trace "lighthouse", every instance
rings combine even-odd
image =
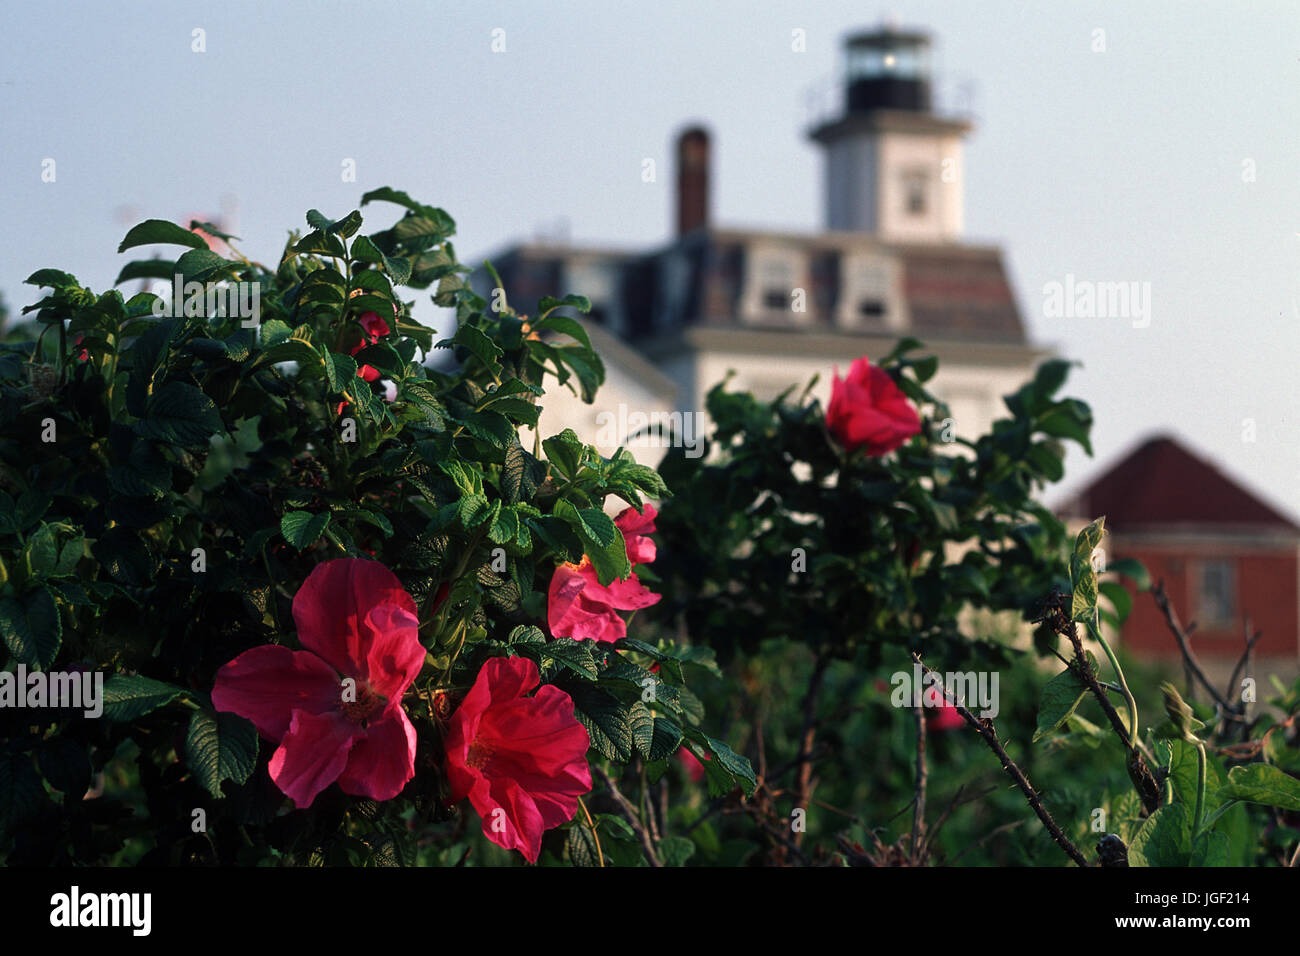
[[[883,241],[913,243],[957,242],[963,229],[962,172],[962,140],[972,127],[962,119],[938,116],[932,109],[931,40],[925,32],[883,28],[849,36],[844,44],[843,114],[812,129],[809,135],[824,148],[824,221],[828,230],[868,233]]]

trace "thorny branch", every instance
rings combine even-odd
[[[948,701],[971,727],[975,729],[998,757],[1003,767],[1025,795],[1030,806],[1058,845],[1079,867],[1086,867],[1090,865],[1085,857],[1060,828],[1043,805],[1040,797],[1016,763],[1011,759],[998,739],[990,719],[977,719],[960,701]],[[934,674],[914,652],[913,659],[928,674]]]

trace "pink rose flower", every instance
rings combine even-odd
[[[605,642],[614,642],[626,636],[626,621],[618,614],[617,610],[633,610],[653,605],[661,599],[661,595],[650,592],[637,578],[634,571],[626,580],[614,580],[608,585],[600,585],[595,569],[585,555],[580,564],[565,563],[557,567],[548,591],[548,624],[553,637],[565,637],[577,640],[588,639]]]
[[[518,850],[530,862],[537,862],[544,832],[571,819],[578,808],[578,798],[591,790],[592,782],[586,755],[590,742],[586,728],[575,718],[572,698],[552,685],[537,686],[540,679],[536,664],[525,658],[490,658],[481,669],[470,692],[451,716],[445,738],[446,764],[453,803],[467,797],[481,818],[484,836],[503,848]]]
[[[640,513],[633,507],[626,508],[615,518],[615,523],[624,536],[628,558],[632,564],[648,564],[656,558],[656,544],[645,535],[655,532],[655,522],[657,512],[653,505],[646,503]]]
[[[220,668],[211,697],[216,710],[236,713],[252,721],[263,737],[278,744],[268,766],[273,781],[300,809],[311,805],[317,795],[335,781],[347,793],[381,801],[395,798],[414,775],[415,731],[401,706],[401,698],[421,670],[426,653],[417,636],[416,605],[394,574],[378,562],[340,558],[315,567],[294,597],[293,614],[302,651],[270,644],[250,649]]]
[[[945,731],[959,729],[966,726],[966,722],[954,706],[945,702],[937,708],[927,709],[926,716],[927,727],[931,730],[938,731]]]
[[[375,312],[367,312],[360,316],[359,321],[365,333],[365,338],[350,350],[350,355],[355,355],[366,347],[377,343],[381,338],[389,335],[391,331],[387,323]],[[357,375],[368,382],[376,381],[380,376],[379,371],[371,366],[362,364],[358,369]]]
[[[703,764],[688,747],[682,745],[677,752],[677,759],[693,783],[699,783],[706,777],[706,771]],[[707,753],[705,759],[711,759]]]
[[[548,623],[552,636],[612,642],[626,636],[626,621],[616,611],[638,609],[656,604],[663,597],[650,591],[639,581],[634,570],[626,580],[617,580],[602,586],[589,558],[585,554],[580,564],[564,563],[557,568],[548,591]],[[648,502],[639,514],[632,506],[625,509],[615,518],[615,524],[623,534],[629,559],[632,565],[648,563],[656,557],[656,544],[645,535],[655,531],[654,522],[658,512]]]
[[[849,451],[864,447],[868,455],[879,456],[898,448],[921,430],[920,418],[885,370],[872,365],[864,355],[853,362],[846,379],[841,380],[836,369],[826,419],[827,427],[837,440]]]

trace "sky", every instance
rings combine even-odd
[[[340,218],[369,190],[386,184],[448,211],[458,221],[457,254],[471,265],[517,241],[561,232],[574,242],[635,250],[659,246],[672,232],[672,142],[683,125],[702,121],[713,134],[713,221],[721,226],[815,231],[822,227],[821,152],[807,137],[810,94],[834,83],[844,34],[890,20],[933,32],[939,105],[970,104],[976,124],[965,149],[966,239],[999,244],[1032,341],[1080,362],[1066,388],[1094,409],[1094,459],[1072,450],[1063,489],[1075,489],[1152,432],[1169,433],[1292,516],[1300,516],[1300,401],[1292,374],[1300,340],[1300,10],[1296,0],[1133,4],[999,0],[964,2],[510,2],[82,2],[27,4],[0,2],[0,292],[13,312],[36,299],[21,280],[40,267],[62,268],[96,290],[108,288],[129,255],[114,253],[129,224],[147,218],[203,218],[233,210],[240,248],[253,259],[272,260],[310,207]],[[1045,288],[1072,281],[1129,282],[1150,295],[1147,319],[1053,314]],[[367,206],[367,229],[387,227],[397,207]],[[425,298],[416,311],[425,322],[442,318]],[[641,177],[646,158],[656,160],[656,182]]]

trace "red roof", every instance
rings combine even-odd
[[[1271,528],[1300,532],[1300,527],[1214,467],[1200,459],[1170,437],[1152,437],[1079,493],[1072,509],[1087,517],[1106,516],[1107,526],[1121,531],[1165,525],[1204,525],[1258,529]]]

